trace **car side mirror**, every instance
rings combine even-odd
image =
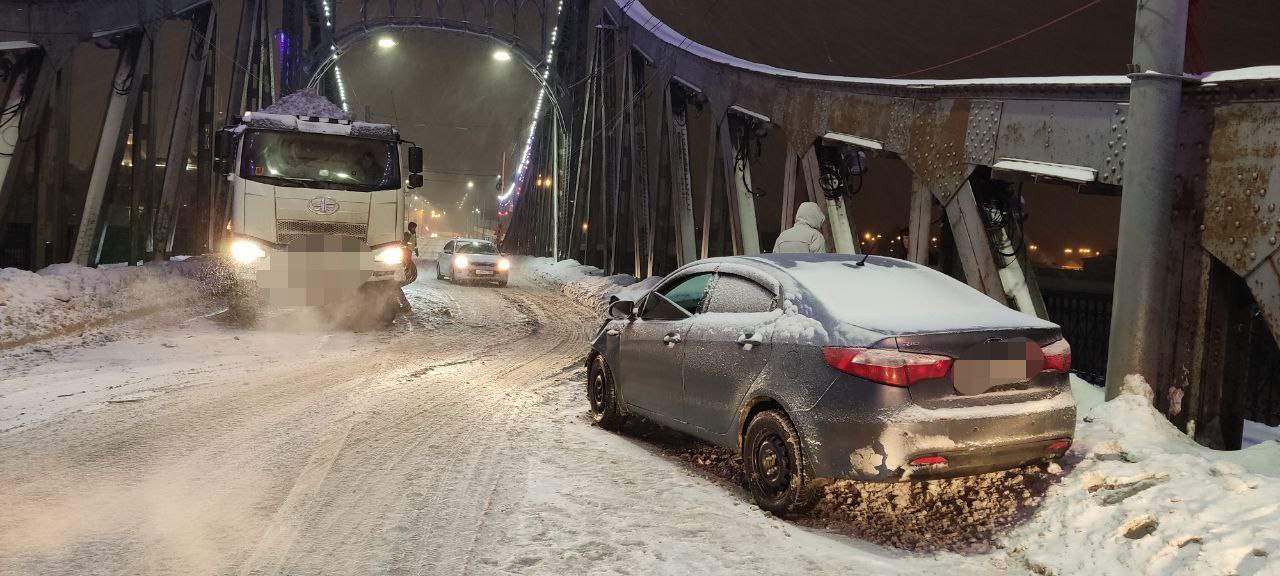
[[[420,174],[423,170],[423,148],[416,146],[411,146],[408,151],[408,156],[409,172],[412,174]]]
[[[423,187],[424,183],[424,179],[422,174],[418,173],[413,173],[409,175],[408,182],[408,186],[410,189],[414,189]]]
[[[634,319],[635,311],[635,303],[627,300],[619,300],[612,303],[608,309],[608,314],[612,319],[619,320],[630,320]]]

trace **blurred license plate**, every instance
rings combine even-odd
[[[1015,338],[1005,341],[986,342],[972,347],[960,358],[953,362],[952,375],[954,388],[962,395],[980,394],[994,388],[1026,382],[1043,369],[1044,361],[1043,353],[1038,345],[1024,338]]]
[[[494,274],[494,272],[490,270],[475,270],[474,272],[476,276],[477,275],[485,276]]]

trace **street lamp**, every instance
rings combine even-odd
[[[499,49],[494,51],[493,56],[495,60],[504,62],[511,60],[511,56],[510,52],[504,49]]]
[[[475,188],[474,187],[474,181],[470,181],[470,179],[467,183],[466,187],[469,189]]]
[[[388,49],[396,46],[398,44],[390,37],[385,36],[378,39],[377,44],[379,48]]]

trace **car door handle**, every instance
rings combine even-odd
[[[757,346],[763,343],[762,337],[758,334],[740,334],[736,343],[743,347],[744,350],[750,350],[755,346]]]
[[[683,341],[680,335],[673,333],[674,334],[669,334],[663,337],[663,342],[666,343],[667,347],[674,347],[674,345]]]

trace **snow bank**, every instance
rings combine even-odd
[[[513,263],[511,277],[512,283],[557,288],[564,294],[580,304],[599,310],[608,305],[611,296],[637,297],[657,284],[662,278],[653,277],[640,281],[628,274],[605,276],[599,268],[583,265],[572,259],[557,261],[551,258],[522,258]]]
[[[270,114],[301,116],[311,116],[343,120],[351,118],[349,113],[311,89],[304,89],[286,96],[260,111]]]
[[[211,284],[197,280],[202,276],[211,273],[211,264],[205,259],[189,259],[139,267],[118,266],[114,267],[88,268],[73,264],[55,264],[36,273],[14,268],[0,269],[0,348],[38,339],[92,323],[158,306],[178,305],[205,293]]]
[[[1151,390],[1140,376],[1126,377],[1123,395],[1109,402],[1096,403],[1101,390],[1094,389],[1081,405],[1097,403],[1090,411],[1082,409],[1075,444],[1067,461],[1081,459],[1049,492],[1034,518],[998,543],[1013,556],[1022,558],[1030,570],[1044,574],[1229,574],[1280,573],[1280,505],[1280,442],[1266,442],[1238,452],[1220,452],[1198,445],[1174,427],[1150,404]]]

